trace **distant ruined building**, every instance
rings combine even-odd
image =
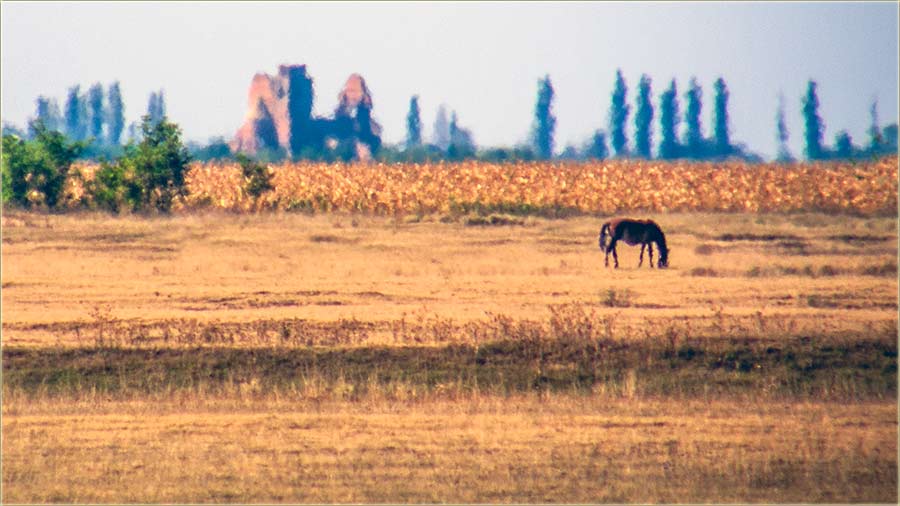
[[[305,65],[281,65],[276,76],[258,72],[254,77],[249,90],[248,109],[245,120],[230,145],[232,151],[254,155],[264,150],[281,151],[290,156],[315,158],[329,152],[346,159],[369,160],[381,145],[381,126],[371,118],[372,98],[364,79],[358,74],[351,74],[338,96],[339,102],[332,118],[316,117],[312,115],[314,95],[313,80],[308,74]]]

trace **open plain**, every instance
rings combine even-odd
[[[2,502],[897,502],[897,218],[815,214],[651,214],[667,234],[670,269],[637,268],[638,248],[619,246],[620,269],[605,268],[596,240],[602,218],[583,216],[555,219],[498,214],[393,218],[340,214],[210,212],[159,217],[118,217],[86,213],[59,215],[5,211],[2,225],[3,435]]]

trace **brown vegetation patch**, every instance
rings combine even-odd
[[[123,252],[146,253],[177,253],[179,248],[172,246],[161,246],[149,244],[120,244],[114,243],[106,244],[84,243],[72,243],[70,244],[42,244],[34,246],[32,250],[79,251],[85,251],[106,253],[107,252]]]
[[[706,243],[696,246],[694,250],[696,254],[706,256],[722,250],[722,248],[711,244]]]
[[[896,277],[898,272],[898,267],[896,262],[886,262],[879,265],[874,265],[863,268],[861,274],[869,276],[873,276]]]
[[[353,238],[349,238],[335,235],[325,234],[314,234],[309,237],[309,240],[314,243],[326,243],[349,244],[354,244],[360,241],[359,239]]]
[[[366,298],[374,298],[382,300],[389,300],[393,299],[393,297],[384,293],[376,291],[364,291],[362,292],[357,292],[355,295]]]
[[[696,267],[688,271],[687,275],[695,277],[718,277],[720,274],[715,270],[711,268],[707,267]]]
[[[790,241],[795,242],[804,240],[800,237],[792,234],[775,234],[733,233],[726,233],[714,237],[715,240],[728,242],[739,241],[764,241],[768,242],[775,241]]]
[[[805,296],[805,300],[808,307],[815,308],[845,309],[854,310],[889,309],[897,310],[898,306],[896,301],[890,302],[882,301],[860,300],[854,294],[833,293],[828,294],[810,294]]]
[[[467,226],[523,226],[527,223],[525,219],[517,216],[498,214],[491,214],[486,216],[477,215],[473,216],[467,216],[463,222]]]
[[[141,232],[135,233],[120,232],[116,233],[106,233],[88,234],[83,236],[77,237],[77,241],[92,242],[117,243],[123,243],[134,242],[149,238],[149,234]]]
[[[832,235],[827,237],[828,240],[838,241],[857,246],[865,246],[870,244],[884,242],[895,238],[894,236],[880,235],[872,235],[868,234],[864,235],[850,234],[842,234],[838,235]]]
[[[502,239],[479,240],[475,240],[467,241],[467,244],[474,247],[483,247],[500,246],[514,243],[517,241],[507,238],[500,238]]]

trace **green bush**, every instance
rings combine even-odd
[[[12,185],[12,179],[10,163],[10,152],[7,147],[7,143],[6,136],[3,137],[2,160],[0,163],[0,186],[0,197],[4,206],[11,202],[13,198]]]
[[[182,140],[180,127],[165,120],[154,121],[148,116],[143,116],[141,125],[142,139],[139,144],[128,144],[122,157],[114,163],[102,163],[94,179],[87,186],[95,205],[116,212],[127,209],[134,210],[155,209],[162,212],[169,212],[176,198],[186,195],[184,176],[192,159]]]
[[[10,203],[28,208],[43,205],[50,209],[56,208],[60,202],[65,181],[72,163],[87,148],[85,143],[69,143],[61,133],[49,130],[39,121],[32,125],[35,133],[35,139],[29,142],[15,135],[5,135],[2,140],[3,147],[2,168],[2,198],[4,204]]]
[[[92,196],[93,202],[98,207],[118,213],[123,210],[134,210],[139,208],[141,192],[133,171],[126,171],[125,164],[102,162],[93,179],[86,183],[86,191]]]
[[[244,188],[248,195],[252,196],[257,203],[263,193],[264,193],[274,188],[271,182],[272,175],[269,170],[267,165],[254,161],[242,154],[237,154],[236,158],[241,167],[245,183]]]
[[[191,158],[181,138],[181,130],[176,124],[168,122],[165,118],[157,122],[152,121],[149,116],[144,116],[142,123],[142,140],[136,147],[129,145],[126,149],[126,154],[119,162],[124,165],[125,175],[133,173],[137,187],[131,191],[140,196],[138,200],[142,208],[155,207],[158,211],[169,212],[175,197],[186,195],[184,180]]]

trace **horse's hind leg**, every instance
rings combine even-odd
[[[641,248],[639,258],[639,263],[638,267],[640,268],[642,265],[644,253],[646,245],[645,244],[641,244]],[[652,259],[651,261],[651,268],[652,266]]]
[[[652,243],[648,243],[647,245],[648,247],[649,259],[649,263],[651,270],[653,267],[653,247]]]

